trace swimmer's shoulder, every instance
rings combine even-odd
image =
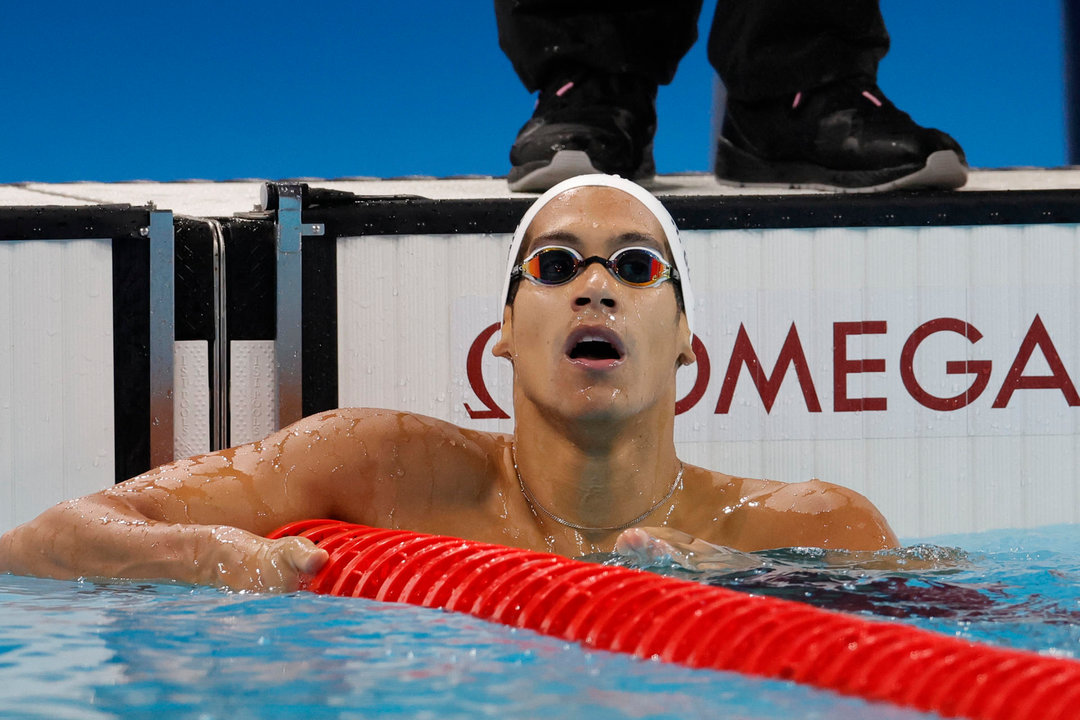
[[[472,510],[505,481],[503,466],[508,464],[509,444],[508,435],[472,430],[421,414],[375,408],[341,408],[311,415],[279,432],[305,441],[296,445],[298,453],[278,462],[309,471],[293,475],[306,477],[306,491],[327,498],[334,518],[378,526],[408,526],[417,529],[431,527],[432,517]]]
[[[308,416],[291,427],[300,432],[317,432],[334,438],[353,439],[363,442],[374,440],[393,442],[413,442],[438,446],[447,443],[457,446],[461,443],[466,447],[475,445],[478,449],[499,446],[507,442],[508,435],[468,429],[440,419],[411,412],[378,408],[358,408],[340,408]]]
[[[872,550],[895,547],[898,543],[895,535],[882,514],[869,499],[852,489],[818,479],[796,482],[738,477],[713,472],[711,478],[716,487],[723,491],[723,500],[732,510],[732,514],[742,515],[742,521],[733,523],[738,530],[740,549],[762,549],[794,546]]]
[[[425,478],[434,481],[449,481],[464,477],[470,485],[497,474],[508,455],[511,438],[507,434],[486,432],[461,427],[443,420],[415,413],[374,408],[342,408],[314,415],[299,422],[300,432],[315,433],[330,439],[333,450],[352,469],[366,474],[365,470],[384,476],[393,475],[405,478],[407,482]]]
[[[785,544],[792,545],[853,550],[877,550],[898,546],[898,540],[882,513],[868,498],[853,489],[815,478],[804,482],[779,483],[772,488],[764,502],[765,507],[785,513],[792,522],[792,536],[797,541]]]

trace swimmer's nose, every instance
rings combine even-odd
[[[584,268],[581,274],[576,280],[577,292],[574,301],[575,307],[580,308],[590,306],[614,309],[616,305],[614,290],[615,280],[607,269],[599,263],[593,263]]]

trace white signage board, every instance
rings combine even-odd
[[[795,229],[691,231],[683,233],[696,297],[698,364],[680,371],[676,439],[683,459],[728,473],[793,481],[816,477],[852,487],[872,498],[903,537],[1080,521],[1077,460],[1080,449],[1080,250],[1080,229],[1072,225]],[[339,400],[342,405],[381,406],[429,414],[478,429],[512,431],[511,367],[490,354],[501,314],[498,305],[508,237],[504,235],[452,235],[339,238]]]
[[[112,240],[33,240],[0,242],[0,533],[30,519],[60,501],[102,489],[114,483],[115,466],[113,386]]]

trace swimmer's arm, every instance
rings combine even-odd
[[[225,587],[237,590],[290,591],[298,589],[302,576],[316,573],[326,561],[326,554],[304,538],[286,538],[272,541],[229,525],[198,525],[152,520],[130,507],[114,505],[99,496],[89,496],[55,506],[35,519],[0,537],[0,572],[64,579],[87,578],[112,578],[162,580]]]
[[[286,523],[303,518],[332,516],[339,501],[340,475],[365,475],[339,437],[343,418],[308,418],[264,441],[169,464],[97,494],[62,503],[0,538],[0,571],[67,579],[89,577],[169,580],[255,590],[291,590],[297,588],[301,575],[318,571],[327,555],[305,539],[294,538],[271,541],[261,536]]]

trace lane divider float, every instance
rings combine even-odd
[[[1080,662],[966,641],[896,622],[876,621],[785,600],[753,595],[633,569],[600,565],[555,555],[442,536],[375,528],[329,520],[308,520],[287,525],[270,534],[271,538],[305,536],[330,553],[330,561],[304,588],[317,593],[405,603],[458,612],[601,649],[686,665],[792,681],[865,699],[971,720],[1074,720],[1080,717]]]

